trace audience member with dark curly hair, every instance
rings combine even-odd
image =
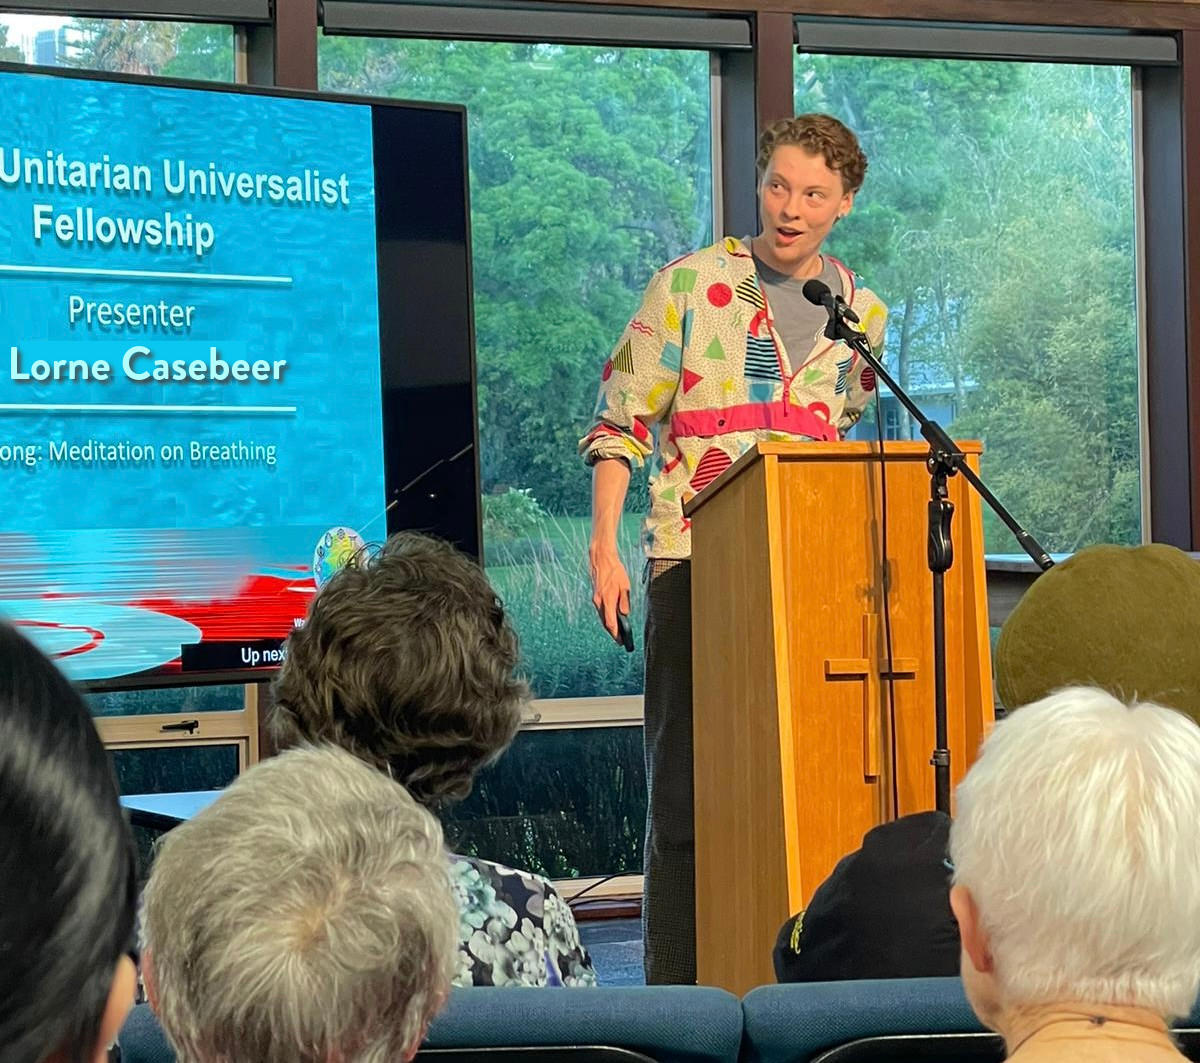
[[[280,748],[306,742],[332,742],[386,773],[431,810],[463,798],[470,792],[476,773],[501,755],[517,734],[529,688],[514,675],[519,645],[499,600],[480,567],[446,543],[412,532],[391,537],[379,553],[336,574],[314,599],[305,623],[289,637],[287,658],[277,677],[269,727]],[[460,946],[455,985],[593,985],[597,979],[568,907],[546,879],[474,857],[451,855],[451,878],[460,913]]]
[[[132,1004],[137,974],[126,952],[132,943],[136,904],[136,872],[131,838],[121,810],[110,761],[82,699],[48,659],[12,628],[0,623],[0,1063],[32,1063],[52,1059],[68,1063],[100,1063]]]

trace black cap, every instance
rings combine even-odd
[[[922,812],[883,824],[866,833],[861,848],[843,858],[814,894],[807,909],[787,921],[780,930],[774,952],[775,971],[779,982],[833,981],[859,979],[951,976],[959,974],[960,946],[958,931],[948,900],[951,873],[946,862],[950,820],[943,812]]]

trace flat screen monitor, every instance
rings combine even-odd
[[[285,640],[325,578],[355,553],[404,528],[431,531],[478,556],[480,531],[465,120],[461,107],[84,75],[0,67],[0,467],[0,615],[18,625],[74,679],[96,690],[260,679],[279,665]]]

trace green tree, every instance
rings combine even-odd
[[[319,43],[320,84],[328,90],[460,103],[466,107],[469,135],[479,417],[489,570],[522,638],[522,664],[540,697],[634,694],[642,689],[641,656],[616,649],[594,620],[585,562],[590,479],[577,454],[577,441],[590,424],[602,366],[653,272],[667,261],[712,239],[708,59],[704,53],[522,44],[371,40],[329,37]],[[550,514],[507,542],[495,511],[528,492]],[[636,520],[623,525],[620,543],[631,572],[637,572]],[[627,507],[640,512],[646,505],[644,474],[635,479]],[[634,587],[634,610],[641,615],[640,585]]]
[[[1129,72],[1119,68],[950,61],[817,57],[797,61],[797,108],[832,110],[859,130],[872,164],[858,205],[831,242],[890,304],[888,355],[902,384],[943,380],[953,393],[959,415],[951,427],[956,435],[985,440],[984,474],[999,497],[1053,550],[1072,550],[1093,540],[1136,541],[1140,533],[1132,188]],[[987,517],[987,548],[1008,553],[1016,549],[1006,530]]]
[[[172,77],[184,79],[232,82],[234,75],[233,27],[225,25],[193,24],[143,20],[77,19],[71,23],[75,40],[70,63],[79,67],[110,72]]]
[[[0,61],[19,63],[24,62],[24,56],[19,45],[8,43],[8,27],[0,23]]]
[[[869,160],[867,181],[856,208],[830,240],[831,250],[844,256],[891,305],[888,351],[900,385],[910,389],[918,366],[954,383],[961,399],[964,382],[959,352],[962,306],[976,278],[969,264],[975,248],[969,234],[982,229],[974,196],[986,201],[991,174],[980,173],[980,149],[998,132],[1008,103],[1019,91],[1023,70],[1015,64],[819,56],[797,60],[796,111],[822,110],[841,116],[859,135]],[[910,433],[908,412],[901,410],[902,436]]]
[[[234,78],[234,47],[232,27],[227,25],[187,24],[181,27],[177,40],[175,55],[164,64],[161,73],[165,76],[184,79],[225,82],[232,82]]]
[[[959,431],[983,437],[990,456],[985,467],[998,490],[1021,504],[1023,517],[1049,548],[1068,552],[1095,541],[1133,542],[1140,538],[1139,450],[1132,152],[1128,71],[1110,68],[1032,67],[1026,104],[996,144],[997,155],[1008,160],[1007,180],[997,201],[991,282],[979,288],[964,339],[968,369],[981,383],[959,419]],[[988,547],[1011,550],[1005,531],[989,522]]]
[[[589,484],[575,448],[590,419],[601,367],[651,273],[670,258],[711,239],[711,210],[707,60],[695,52],[426,41],[402,42],[325,37],[319,54],[323,89],[462,103],[468,109],[482,470],[485,493],[526,486],[553,513],[585,513],[589,503]]]
[[[71,25],[78,32],[70,65],[109,72],[157,76],[177,53],[181,24],[142,20],[93,19],[75,19]]]

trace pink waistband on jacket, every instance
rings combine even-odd
[[[759,430],[772,430],[824,441],[837,441],[839,437],[837,427],[829,422],[829,408],[822,402],[799,406],[781,401],[766,403],[751,403],[719,409],[687,411],[674,414],[671,419],[671,434],[677,438],[698,437],[717,437],[734,433]]]

